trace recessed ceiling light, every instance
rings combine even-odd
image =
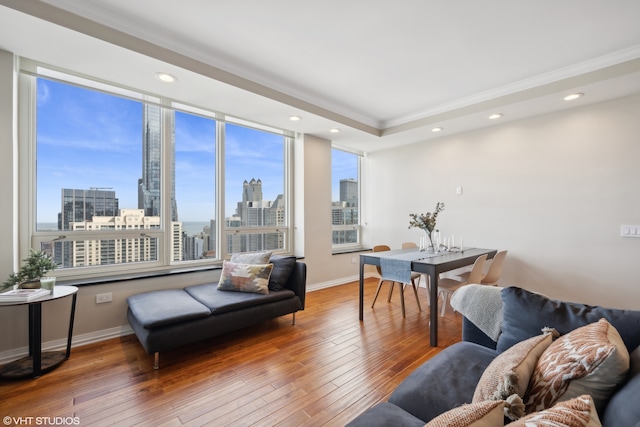
[[[494,120],[501,118],[504,115],[501,113],[494,113],[489,116],[489,119]]]
[[[333,133],[339,133],[340,131],[341,130],[337,128],[334,128],[330,129],[330,132]]]
[[[292,121],[297,121],[301,120],[301,117],[300,116],[292,115],[288,118]]]
[[[433,129],[432,127],[432,132],[440,132],[445,128],[439,127],[434,127]]]
[[[159,72],[155,74],[155,77],[159,80],[163,82],[169,83],[173,83],[177,81],[178,79],[174,75],[167,73],[163,72]]]
[[[571,101],[579,98],[585,95],[583,94],[585,93],[576,93],[565,96],[564,99],[566,101]]]

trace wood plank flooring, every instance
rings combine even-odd
[[[248,329],[194,345],[160,354],[161,370],[153,370],[153,357],[146,353],[133,335],[74,348],[70,359],[55,370],[37,379],[0,382],[0,417],[64,417],[83,426],[224,426],[342,426],[375,403],[386,400],[395,387],[418,366],[461,338],[461,317],[448,307],[447,315],[439,320],[439,348],[429,347],[429,317],[426,290],[420,287],[420,299],[423,311],[419,313],[412,290],[407,289],[405,296],[407,318],[403,319],[397,289],[390,304],[384,287],[374,309],[370,307],[377,282],[375,278],[366,280],[364,322],[358,321],[358,286],[356,282],[307,293],[307,308],[296,315],[296,325],[291,326],[291,316],[285,316]]]

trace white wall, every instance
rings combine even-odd
[[[600,305],[640,309],[640,239],[620,238],[620,224],[640,224],[640,95],[506,124],[486,129],[371,154],[368,159],[370,169],[367,196],[371,198],[369,244],[385,243],[398,248],[403,240],[419,239],[421,230],[408,229],[409,213],[433,212],[436,202],[445,202],[446,208],[439,216],[437,226],[444,235],[454,234],[470,246],[509,250],[502,283],[517,285],[555,297]],[[463,186],[463,195],[456,196],[456,186]],[[390,169],[393,173],[375,174]]]
[[[621,224],[640,224],[640,172],[636,165],[640,158],[640,95],[592,106],[521,121],[478,131],[371,154],[364,161],[364,238],[366,244],[386,243],[396,248],[405,240],[418,240],[421,231],[408,228],[408,213],[431,211],[439,200],[447,204],[437,223],[442,232],[464,238],[465,245],[509,250],[503,284],[515,284],[556,297],[595,304],[640,309],[640,262],[640,239],[619,238]],[[357,254],[331,255],[331,143],[327,140],[306,136],[296,141],[295,200],[297,255],[303,256],[308,268],[308,290],[356,279],[358,273]],[[128,329],[125,299],[131,294],[153,289],[175,288],[217,279],[217,273],[204,272],[84,287],[80,288],[74,334],[78,343],[120,334]],[[0,175],[0,199],[6,201],[15,198],[13,158],[14,100],[13,55],[0,51]],[[24,352],[27,344],[27,312],[25,307],[0,308],[0,362]],[[6,206],[0,210],[0,276],[5,277],[11,271],[15,251],[14,212]],[[62,344],[66,332],[68,305],[65,300],[45,306],[44,343]],[[105,304],[95,304],[95,293],[113,292],[114,302]],[[463,195],[455,196],[455,186],[463,186]]]

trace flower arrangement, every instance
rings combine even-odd
[[[434,247],[432,239],[432,233],[435,228],[438,214],[444,210],[445,206],[443,202],[438,202],[433,213],[429,212],[422,214],[415,214],[413,213],[409,214],[410,218],[409,228],[419,228],[425,231],[430,242],[432,247]]]

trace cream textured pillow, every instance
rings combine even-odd
[[[588,395],[583,395],[570,400],[560,402],[551,408],[530,414],[514,422],[508,424],[509,427],[602,427],[592,398]]]
[[[505,401],[486,401],[462,405],[446,412],[432,419],[423,427],[500,427],[504,426],[504,411]]]
[[[218,286],[218,290],[244,292],[264,294],[269,294],[268,284],[269,278],[274,264],[247,264],[230,262],[225,260],[223,263],[223,267]]]
[[[542,335],[530,338],[511,347],[496,357],[485,370],[476,387],[472,402],[478,402],[488,400],[503,400],[514,394],[523,397],[527,389],[532,374],[540,356],[552,343],[553,335],[557,336],[557,331],[547,328]]]
[[[269,263],[272,255],[272,251],[267,251],[263,252],[237,253],[232,254],[230,261],[235,263],[254,264],[265,264]]]
[[[629,353],[618,332],[604,317],[597,322],[578,328],[559,338],[545,350],[538,361],[525,396],[526,412],[530,413],[549,408],[561,399],[566,400],[585,394],[592,395],[596,409],[602,410],[618,385],[623,382],[629,369]]]

